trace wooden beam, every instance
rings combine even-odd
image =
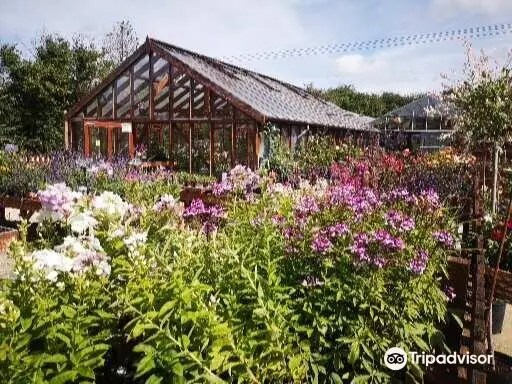
[[[180,69],[180,71],[186,74],[204,86],[212,90],[231,104],[235,106],[244,113],[258,121],[265,122],[265,115],[258,111],[239,99],[229,92],[219,86],[209,79],[193,69],[188,65],[177,59],[168,52],[154,44],[152,44],[153,51],[163,58],[167,59],[171,64]]]
[[[149,57],[149,111],[150,119],[154,119],[154,89],[152,85],[154,81],[154,67],[153,69],[154,60],[153,56],[150,52]]]
[[[189,173],[192,173],[192,127],[195,125],[193,124],[188,124],[189,134]]]
[[[92,100],[96,97],[111,83],[130,67],[130,66],[141,57],[146,50],[146,46],[149,43],[146,41],[129,57],[122,63],[111,73],[96,87],[87,95],[85,96],[76,104],[69,110],[66,116],[69,117],[73,117],[88,104]]]

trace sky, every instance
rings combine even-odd
[[[142,42],[147,35],[182,47],[216,57],[234,56],[244,54],[371,40],[422,33],[440,32],[454,29],[512,22],[512,0],[213,0],[91,0],[85,1],[65,0],[0,0],[0,42],[17,43],[20,50],[28,53],[35,37],[43,32],[56,33],[69,38],[78,32],[100,42],[116,21],[130,20]],[[465,53],[461,40],[421,45],[272,60],[254,60],[234,63],[301,86],[310,83],[323,88],[349,84],[362,91],[379,93],[387,90],[404,94],[442,90],[442,74],[457,78],[462,68]],[[474,48],[483,49],[497,60],[503,60],[512,46],[512,34],[472,41]]]

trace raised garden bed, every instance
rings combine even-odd
[[[499,270],[497,277],[495,291],[495,297],[504,301],[512,305],[512,273],[504,270]],[[485,272],[486,286],[490,288],[494,274],[494,268],[487,266]]]

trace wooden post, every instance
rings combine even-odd
[[[153,85],[154,83],[154,70],[153,66],[154,62],[154,58],[152,54],[150,52],[149,57],[149,112],[150,120],[154,120],[154,98],[155,94]]]
[[[134,107],[134,84],[135,78],[134,71],[134,67],[133,64],[130,68],[130,116],[132,120],[133,120],[135,116]]]
[[[70,146],[69,137],[69,121],[70,120],[66,119],[66,112],[64,109],[64,149],[67,150],[68,150]]]

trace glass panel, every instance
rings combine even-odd
[[[99,104],[100,116],[102,118],[112,119],[113,117],[113,90],[112,86],[108,86],[105,91],[101,94],[100,95],[98,99]]]
[[[115,84],[116,88],[116,117],[119,119],[125,119],[130,117],[130,101],[130,77],[128,71],[118,78]]]
[[[215,123],[214,126],[214,172],[213,170],[214,175],[218,177],[224,172],[228,172],[231,168],[231,151],[232,135],[231,124],[225,124]]]
[[[169,62],[161,58],[154,57],[153,62],[153,70],[154,80],[153,84],[154,100],[154,118],[157,120],[169,120]]]
[[[141,123],[135,123],[137,124],[133,124],[133,128],[134,142],[135,147],[142,145],[144,145],[147,150],[149,142],[148,141],[149,135],[148,128],[147,124]]]
[[[112,142],[113,154],[114,157],[129,157],[129,133],[123,131],[119,128],[115,128],[112,132],[112,136],[113,144]]]
[[[73,150],[78,152],[83,153],[84,149],[84,138],[83,121],[72,121],[71,123],[72,137],[72,148]]]
[[[210,151],[209,128],[209,123],[201,123],[199,124],[195,124],[192,133],[193,140],[192,153],[192,172],[200,174],[209,174],[210,170]]]
[[[152,124],[151,127],[149,147],[148,154],[148,161],[168,161],[168,145],[167,150],[164,146],[164,126],[161,124]]]
[[[99,157],[108,157],[108,134],[107,129],[103,128],[95,127],[91,127],[89,131],[90,133],[91,155]]]
[[[212,116],[217,117],[231,117],[232,113],[232,109],[231,105],[227,103],[224,99],[219,96],[212,93],[211,93],[212,115]]]
[[[256,125],[254,124],[248,124],[247,127],[247,147],[248,161],[248,165],[250,168],[255,169],[257,164],[256,155],[255,150],[256,152],[256,142],[255,144],[256,136]]]
[[[90,118],[97,118],[98,106],[97,99],[95,98],[94,100],[89,103],[85,110],[85,117]]]
[[[194,91],[193,104],[193,117],[205,117],[207,116],[207,112],[205,106],[205,91],[203,85],[195,83]]]
[[[134,113],[135,117],[149,117],[149,56],[146,55],[134,65]]]
[[[173,117],[183,117],[190,118],[190,92],[191,80],[185,75],[176,75],[173,80],[173,90],[174,88],[173,97]]]
[[[248,124],[237,124],[235,132],[236,132],[235,146],[236,156],[236,164],[247,165],[248,145],[248,139],[247,141],[248,133]]]
[[[172,133],[172,156],[173,166],[175,170],[180,171],[189,171],[189,126],[188,122],[183,124],[173,124]]]

